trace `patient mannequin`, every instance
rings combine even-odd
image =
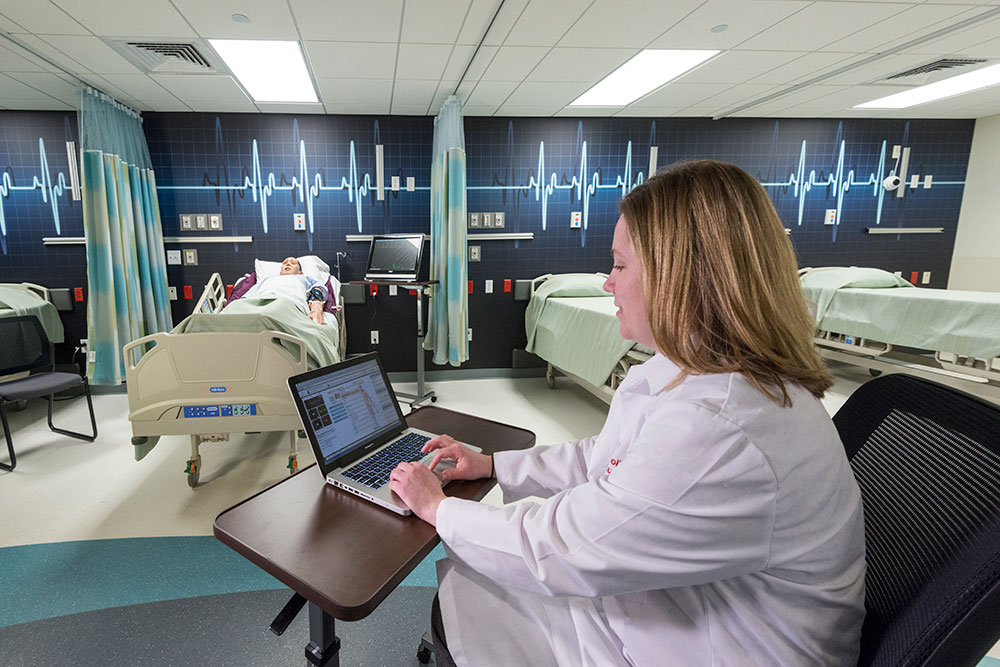
[[[294,277],[300,282],[304,293],[307,312],[308,316],[318,324],[324,324],[323,308],[327,297],[326,289],[317,281],[303,273],[297,259],[293,257],[288,257],[282,261],[278,276],[272,276],[255,285],[244,296],[260,296],[263,291],[281,291],[275,289],[275,285],[267,285],[276,281],[287,281],[289,277]]]

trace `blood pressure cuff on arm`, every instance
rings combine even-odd
[[[308,302],[317,301],[327,302],[327,288],[317,284],[312,286],[307,293],[306,299]]]

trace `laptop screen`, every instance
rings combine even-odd
[[[415,280],[419,272],[420,264],[424,241],[423,234],[411,234],[407,235],[373,236],[365,278],[376,278],[410,280]]]
[[[291,378],[290,384],[303,424],[318,447],[316,458],[324,472],[336,466],[335,462],[358,449],[398,432],[405,427],[405,422],[375,353],[360,358]]]

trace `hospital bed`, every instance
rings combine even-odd
[[[530,286],[530,299],[526,310],[525,323],[527,338],[526,351],[536,354],[547,362],[546,378],[550,388],[554,388],[556,373],[564,375],[603,400],[610,403],[615,391],[632,366],[643,363],[653,355],[653,350],[621,337],[613,295],[603,290],[606,274],[546,274],[533,279]]]
[[[261,314],[222,312],[226,304],[226,288],[218,272],[209,279],[192,314],[169,333],[158,333],[132,341],[123,348],[135,460],[143,459],[163,435],[190,435],[191,453],[186,470],[190,487],[198,485],[201,470],[200,443],[229,440],[230,433],[287,432],[290,446],[287,466],[292,474],[298,469],[297,435],[301,425],[286,383],[287,377],[344,359],[346,336],[342,307],[334,314],[327,313],[322,328],[286,299],[273,299],[261,307]]]
[[[904,372],[947,384],[995,402],[1000,402],[1000,293],[933,289],[914,287],[901,278],[880,270],[855,267],[822,267],[799,270],[803,294],[816,322],[815,342],[824,358],[868,369],[874,375],[889,372]]]
[[[56,307],[53,305],[49,290],[42,286],[31,283],[0,283],[0,318],[27,315],[35,315],[39,319],[50,342],[54,344],[63,343],[65,339],[64,328]]]

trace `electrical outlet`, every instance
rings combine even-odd
[[[390,284],[392,285],[389,285],[389,295],[392,296],[396,296],[398,293],[398,286],[394,284]]]
[[[481,213],[482,221],[482,227],[487,228],[493,228],[493,213]]]
[[[181,250],[166,250],[167,265],[181,265],[182,263]]]
[[[195,228],[198,230],[206,230],[208,227],[207,218],[207,214],[195,214]]]
[[[196,249],[183,249],[183,265],[198,265],[197,251]]]
[[[176,286],[169,286],[168,289],[169,296],[169,300],[173,301],[178,299],[177,289]]]
[[[470,326],[467,331],[467,338],[468,342],[471,342],[472,340],[472,329]]]
[[[931,273],[929,272],[923,272],[921,278],[921,284],[929,284],[931,279]]]
[[[495,212],[494,215],[494,228],[505,228],[505,212]]]
[[[469,262],[477,262],[481,261],[481,246],[475,245],[473,246],[469,246]]]
[[[84,339],[80,339],[80,350],[85,353],[87,352],[88,348],[88,339],[86,338],[82,338]]]
[[[371,330],[370,335],[371,333],[371,344],[374,345],[378,345],[379,343],[379,332],[376,330]]]
[[[480,228],[480,213],[468,213],[468,228]]]
[[[582,224],[582,212],[571,212],[571,218],[570,227],[576,229],[581,228]]]
[[[489,279],[488,279],[486,280],[485,281],[485,286],[484,291],[487,295],[493,293],[493,280]]]
[[[221,214],[210,214],[208,220],[209,218],[209,228],[212,230],[222,230],[222,219]]]
[[[824,225],[834,225],[836,222],[836,209],[826,209],[825,214]]]
[[[189,230],[193,229],[193,222],[191,214],[184,214],[180,216],[180,228],[183,230]]]
[[[295,213],[293,218],[294,222],[294,230],[299,231],[304,231],[306,228],[305,213]]]

